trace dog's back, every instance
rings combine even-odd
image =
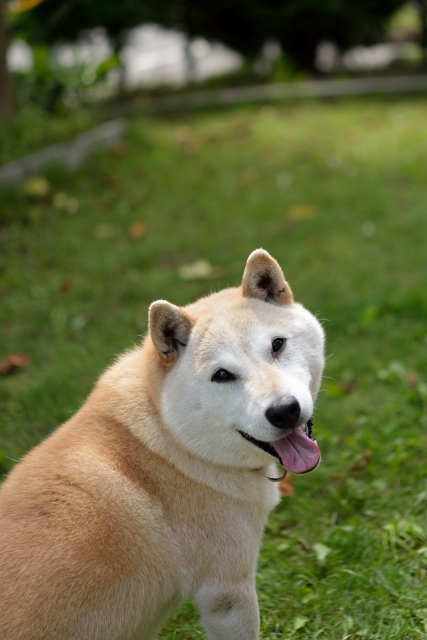
[[[159,461],[126,428],[110,418],[100,415],[88,406],[24,459],[10,475],[3,487],[0,508],[0,637],[9,640],[88,638],[103,640],[122,636],[123,632],[139,626],[144,605],[144,593],[148,588],[150,606],[176,598],[179,587],[171,578],[179,565],[179,549],[171,534],[162,503],[162,491],[167,492],[164,484],[155,480]]]

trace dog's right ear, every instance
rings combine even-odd
[[[185,347],[188,341],[192,328],[194,324],[194,320],[182,309],[164,300],[159,300],[151,304],[149,308],[149,330],[152,341],[157,350],[159,356],[162,363],[166,365],[170,365],[174,363],[178,356],[180,347]]]
[[[242,285],[242,293],[244,297],[251,298],[256,298],[271,303],[282,305],[293,304],[293,295],[290,286],[286,280],[280,267],[276,260],[266,251],[261,248],[252,252],[248,258],[243,276]]]

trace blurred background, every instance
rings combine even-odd
[[[371,0],[235,0],[204,5],[187,0],[96,2],[85,0],[0,0],[0,471],[4,476],[22,456],[81,406],[97,378],[118,353],[140,341],[146,330],[148,304],[161,297],[181,306],[222,287],[239,285],[248,253],[262,245],[280,262],[297,298],[322,320],[327,336],[327,368],[315,415],[315,431],[324,459],[319,469],[305,477],[298,477],[268,522],[258,569],[262,640],[295,638],[410,640],[427,636],[425,585],[427,566],[427,410],[427,1]],[[204,637],[192,602],[183,606],[164,627],[161,639],[189,640]]]
[[[127,0],[119,4],[108,1],[99,6],[89,0],[2,0],[2,17],[0,26],[0,110],[5,116],[33,108],[57,114],[119,95],[151,91],[164,92],[193,85],[219,87],[289,81],[311,77],[355,76],[368,73],[413,73],[427,67],[427,11],[425,1],[379,0],[359,0],[350,3],[345,0],[328,0],[320,4],[310,0],[235,0],[204,7],[190,0],[161,0],[156,2]]]

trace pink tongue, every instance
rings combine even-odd
[[[291,433],[284,437],[271,443],[279,455],[284,467],[291,472],[296,473],[305,473],[316,467],[320,459],[320,451],[316,441],[309,438],[300,428],[296,428]]]

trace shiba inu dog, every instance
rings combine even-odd
[[[166,617],[186,599],[195,598],[209,640],[259,640],[259,617],[255,584],[255,571],[261,536],[269,512],[278,502],[276,458],[291,472],[304,473],[317,466],[321,454],[311,431],[313,405],[319,389],[324,362],[324,334],[319,322],[301,305],[296,302],[277,262],[266,251],[258,250],[249,255],[241,287],[219,291],[182,309],[161,299],[149,307],[149,333],[140,346],[122,356],[101,377],[85,404],[71,419],[25,457],[13,470],[0,490],[0,639],[5,640],[148,640],[155,637]]]

